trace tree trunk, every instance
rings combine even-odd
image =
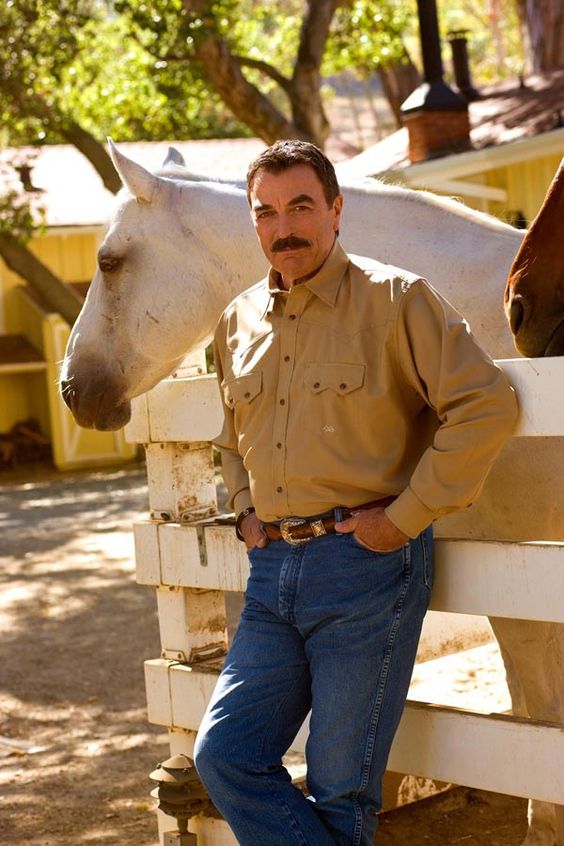
[[[73,121],[66,121],[59,128],[59,132],[66,140],[77,148],[90,162],[101,178],[106,188],[112,193],[116,194],[121,189],[121,181],[116,171],[109,155],[106,151],[105,147],[90,134]]]
[[[58,312],[72,327],[81,309],[82,303],[78,295],[63,283],[24,246],[19,243],[14,237],[6,233],[0,233],[0,254],[8,267],[27,281],[30,285],[48,304],[53,311]]]
[[[308,0],[308,9],[304,16],[300,38],[300,42],[292,82],[290,98],[294,124],[309,136],[321,149],[330,133],[330,126],[323,107],[321,92],[321,75],[320,70],[332,20],[340,0]]]
[[[8,267],[28,282],[49,305],[52,310],[58,312],[72,325],[77,317],[82,305],[81,299],[44,265],[27,248],[8,233],[0,233],[0,255]],[[101,178],[106,188],[114,194],[121,188],[121,182],[110,158],[103,145],[77,124],[70,120],[53,106],[49,108],[41,98],[35,95],[31,97],[26,93],[9,90],[8,94],[17,104],[23,113],[42,117],[47,121],[55,118],[55,130],[66,140],[77,148],[90,162]]]
[[[421,81],[420,74],[405,49],[405,61],[378,68],[378,74],[382,84],[384,93],[389,103],[397,124],[398,128],[402,126],[401,105],[413,91],[417,88]]]
[[[322,105],[320,68],[332,18],[340,0],[308,0],[308,10],[304,16],[298,53],[292,79],[287,79],[266,63],[234,55],[212,25],[201,27],[193,48],[194,59],[198,62],[209,82],[235,116],[269,145],[282,138],[296,138],[313,142],[322,148],[331,130]],[[245,78],[242,70],[244,66],[254,67],[268,75],[281,86],[289,100],[292,116],[291,121],[265,96]],[[212,21],[211,0],[183,0],[187,12]]]
[[[259,90],[245,79],[239,61],[229,50],[227,44],[215,36],[210,35],[195,47],[195,60],[201,65],[208,80],[224,102],[236,117],[269,145],[278,139],[295,137],[311,140],[297,129]]]
[[[561,0],[518,0],[518,7],[520,18],[528,36],[526,46],[529,60],[533,71],[537,73],[542,73],[560,69],[564,67],[564,6]]]

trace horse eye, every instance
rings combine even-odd
[[[107,273],[116,271],[120,267],[122,260],[120,257],[106,255],[108,256],[100,256],[98,262],[100,270]]]

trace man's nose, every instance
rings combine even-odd
[[[293,229],[292,222],[289,215],[285,214],[279,214],[277,220],[277,238],[286,238],[291,235],[295,234]]]

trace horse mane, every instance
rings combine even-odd
[[[245,189],[247,183],[243,180],[235,180],[219,176],[211,176],[195,173],[189,170],[184,166],[172,163],[153,171],[155,175],[160,177],[183,182],[203,182],[223,184]]]
[[[491,215],[468,206],[458,197],[438,195],[424,189],[415,189],[387,183],[380,179],[369,177],[365,177],[342,186],[347,188],[348,192],[366,195],[368,188],[368,193],[384,193],[389,201],[413,202],[421,206],[434,206],[448,213],[459,217],[470,223],[486,227],[499,234],[513,236],[521,231]]]
[[[374,177],[365,176],[354,180],[349,183],[342,183],[341,187],[352,193],[360,194],[364,197],[368,194],[384,194],[386,199],[392,202],[411,202],[424,206],[433,206],[449,214],[457,216],[468,223],[487,227],[496,234],[514,236],[519,230],[491,215],[467,206],[459,198],[437,195],[427,190],[409,188],[398,185],[392,185]],[[195,173],[180,164],[170,163],[155,172],[155,175],[176,181],[187,182],[206,182],[214,184],[224,184],[246,191],[246,180],[235,180],[219,176],[209,176]]]

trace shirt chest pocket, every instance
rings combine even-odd
[[[317,394],[327,390],[343,396],[357,390],[364,384],[365,364],[325,363],[312,363],[306,364],[304,380],[306,386],[312,393]]]
[[[225,404],[228,408],[233,409],[239,404],[248,404],[260,394],[262,390],[262,372],[257,371],[233,378],[227,381],[223,381],[221,385]]]

